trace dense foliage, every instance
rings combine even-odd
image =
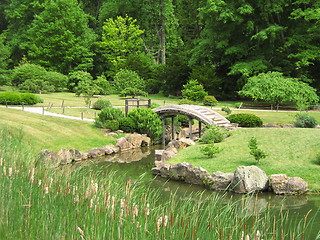
[[[148,108],[138,108],[129,112],[128,117],[132,119],[135,125],[135,131],[142,134],[146,134],[154,141],[159,141],[162,133],[162,123],[159,117],[152,109]]]
[[[100,128],[108,128],[109,125],[115,126],[115,123],[113,122],[106,122],[112,120],[117,121],[122,118],[124,117],[124,116],[121,110],[117,108],[107,107],[105,109],[104,107],[98,115],[98,118],[95,119],[95,125]],[[118,126],[119,128],[119,123]]]
[[[257,116],[253,114],[241,113],[237,114],[232,114],[227,117],[227,118],[230,122],[239,124],[240,127],[261,127],[263,123],[263,121]]]
[[[105,108],[111,107],[111,104],[109,100],[105,99],[99,99],[93,104],[92,108],[98,110],[103,110],[101,109]]]
[[[200,139],[200,142],[207,144],[216,143],[222,142],[223,140],[231,135],[231,133],[225,129],[218,126],[208,126],[203,134]]]
[[[316,119],[313,117],[307,114],[297,114],[296,117],[296,122],[295,120],[294,125],[295,127],[304,128],[314,128],[316,127],[318,123]]]
[[[274,71],[284,74],[278,79],[285,84],[288,79],[297,79],[301,87],[311,86],[320,91],[320,75],[318,70],[320,65],[320,30],[319,1],[311,0],[258,1],[240,0],[196,0],[191,2],[186,0],[165,0],[161,1],[123,0],[116,1],[68,0],[7,0],[0,3],[0,70],[11,70],[25,62],[43,67],[48,71],[58,72],[65,75],[78,71],[90,72],[94,80],[98,76],[105,75],[108,81],[113,82],[115,76],[121,69],[135,71],[144,81],[143,88],[131,84],[130,86],[152,93],[162,91],[167,95],[182,95],[183,86],[195,79],[209,94],[218,97],[237,97],[235,93],[243,88],[249,79],[263,73]],[[309,90],[303,92],[293,100],[301,111],[316,99],[304,99],[311,94]],[[27,80],[22,89],[27,90],[39,85],[48,88],[42,82]],[[10,84],[9,78],[0,78],[1,84]],[[277,81],[278,76],[269,75]],[[276,105],[279,101],[272,99]],[[70,89],[77,86],[77,82]]]
[[[23,105],[21,104],[28,105],[33,105],[39,103],[43,102],[42,101],[39,97],[34,94],[30,93],[25,93],[6,91],[8,92],[1,92],[0,95],[0,104],[6,105],[4,104],[13,105]]]

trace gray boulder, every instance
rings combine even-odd
[[[268,189],[268,178],[265,172],[259,168],[255,166],[238,166],[234,174],[234,176],[231,182],[230,189],[232,191],[243,194],[246,193],[250,193],[258,191],[264,191]]]
[[[308,185],[306,181],[299,177],[287,177],[287,175],[283,174],[274,174],[270,176],[270,184],[272,191],[276,194],[280,194],[295,195],[302,194],[308,191]]]
[[[57,156],[57,152],[51,152],[51,151],[47,149],[43,149],[39,154],[39,163],[41,163],[45,165],[46,167],[51,168],[55,168],[59,166],[61,161]]]
[[[229,187],[234,176],[234,174],[232,173],[225,173],[218,171],[214,173],[213,173],[209,179],[208,185],[211,190],[220,191],[226,191]]]

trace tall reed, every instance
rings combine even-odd
[[[44,169],[39,164],[36,168],[34,158],[30,153],[30,147],[24,142],[21,131],[2,128],[0,146],[0,200],[0,239],[169,239],[309,239],[314,218],[306,217],[293,222],[288,217],[287,210],[276,213],[267,208],[262,214],[255,207],[255,197],[249,196],[236,201],[231,200],[225,196],[215,194],[205,195],[201,193],[184,195],[172,193],[165,197],[160,191],[151,187],[151,183],[147,183],[140,180],[124,180],[116,173],[106,172],[102,170],[90,171],[80,168],[75,170],[69,167],[52,170]]]

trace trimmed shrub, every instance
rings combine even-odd
[[[98,100],[94,103],[92,108],[98,110],[102,110],[104,108],[110,108],[111,106],[111,104],[109,100],[105,99],[100,99]]]
[[[294,126],[300,128],[315,128],[317,125],[318,124],[316,119],[313,117],[307,114],[297,114],[296,117],[296,121],[294,122]]]
[[[206,143],[204,144],[217,143],[222,142],[223,140],[231,135],[232,134],[225,129],[224,129],[218,126],[208,126],[204,133],[199,140],[201,142]]]
[[[104,123],[104,127],[102,128],[110,129],[111,131],[115,131],[119,129],[119,122],[116,120],[106,120]]]
[[[39,97],[34,94],[30,93],[23,93],[15,92],[7,91],[9,92],[4,92],[0,93],[0,104],[4,104],[3,105],[7,103],[9,105],[19,105],[23,104],[28,105],[33,105],[37,103],[41,103],[42,101]]]
[[[178,105],[188,104],[189,105],[196,105],[197,103],[191,100],[187,99],[181,99],[180,101],[179,99]]]
[[[142,134],[146,134],[154,141],[159,141],[162,133],[162,123],[159,117],[158,116],[152,109],[148,108],[138,108],[129,112],[128,117],[132,119],[135,124],[135,129],[138,133]]]
[[[101,128],[106,128],[106,124],[105,126],[107,120],[118,120],[124,117],[124,116],[121,110],[120,109],[108,107],[109,108],[106,108],[102,109],[100,113],[98,114],[98,118],[96,118],[95,122],[95,126]]]
[[[217,100],[214,96],[205,96],[203,102],[204,105],[207,106],[213,106],[217,105],[218,101]]]
[[[129,117],[126,117],[119,119],[119,129],[122,130],[127,133],[133,133],[135,130],[135,124],[133,120]]]
[[[183,97],[190,100],[195,101],[199,101],[199,102],[203,101],[204,97],[206,97],[208,94],[205,90],[202,84],[198,84],[200,83],[196,80],[190,80],[187,84],[183,85],[182,94]]]
[[[253,114],[241,113],[237,114],[232,114],[226,118],[231,122],[234,123],[238,123],[240,127],[261,127],[263,123],[263,121],[257,116]]]

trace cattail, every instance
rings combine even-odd
[[[149,210],[150,205],[148,203],[146,206],[145,212],[145,216],[149,216],[150,214],[150,208]]]
[[[78,231],[81,235],[81,239],[85,239],[84,236],[84,232],[81,228],[77,226],[77,229]]]
[[[140,228],[141,227],[139,222],[136,223],[136,228]]]
[[[49,179],[49,188],[51,188],[53,182],[53,178],[51,176]]]
[[[8,176],[11,177],[13,172],[11,167],[9,168],[8,169]]]
[[[163,219],[161,216],[157,221],[156,227],[156,231],[159,232],[160,231],[160,227],[162,223]]]
[[[124,208],[125,206],[125,199],[120,199],[120,208]]]
[[[3,166],[4,160],[1,156],[0,161],[0,166]]]
[[[42,183],[42,180],[40,178],[38,181],[38,186],[40,187]]]
[[[93,198],[91,198],[90,203],[90,208],[94,207],[93,206]]]
[[[133,217],[137,217],[138,215],[138,208],[136,204],[137,203],[133,203]]]
[[[3,174],[5,177],[6,173],[6,167],[4,165],[3,170]]]
[[[260,240],[261,235],[259,230],[257,230],[254,238],[256,240]]]
[[[115,203],[115,198],[113,195],[111,203],[111,211],[113,212],[114,211]]]
[[[110,196],[108,193],[106,199],[105,204],[108,209],[110,205]]]
[[[30,180],[33,184],[34,180],[35,168],[32,168],[31,173],[31,174]]]
[[[247,234],[245,240],[250,240],[249,234],[248,236]]]
[[[74,186],[72,191],[72,195],[75,195],[78,189],[78,187],[76,186]]]
[[[166,214],[164,217],[164,222],[163,223],[164,227],[166,227],[168,223],[168,217]]]
[[[49,187],[47,185],[44,189],[44,193],[47,194],[49,193]]]
[[[244,231],[242,231],[242,234],[240,240],[244,240]]]
[[[79,199],[79,195],[76,195],[73,202],[75,203],[81,201]]]
[[[92,186],[93,192],[96,194],[98,191],[98,183],[93,183]]]

